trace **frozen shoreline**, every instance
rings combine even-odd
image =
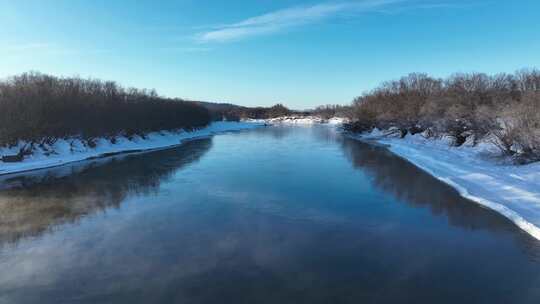
[[[487,143],[481,143],[476,146],[449,147],[448,141],[428,139],[419,134],[413,136],[409,135],[402,139],[384,136],[382,131],[376,130],[372,133],[360,135],[349,135],[353,138],[368,142],[374,142],[386,145],[391,152],[407,160],[436,178],[456,189],[462,196],[499,213],[508,218],[523,230],[540,241],[540,162],[522,166],[496,163],[493,159],[486,159],[486,154],[493,153],[494,147]]]
[[[268,119],[256,120],[247,120],[250,121],[271,124],[297,125],[304,125],[325,124],[332,125],[336,126],[341,125],[347,120],[344,118],[336,117],[328,119],[323,119],[319,117],[311,116],[283,116],[285,117],[280,117]]]
[[[0,160],[0,175],[17,173],[60,166],[70,163],[82,161],[95,158],[105,157],[116,154],[125,153],[147,151],[170,148],[179,145],[188,140],[205,137],[225,132],[251,129],[264,126],[263,124],[255,122],[214,122],[205,128],[189,132],[183,131],[166,131],[150,133],[144,139],[140,137],[136,136],[130,140],[124,137],[117,137],[114,144],[103,138],[96,141],[96,148],[91,148],[87,147],[78,139],[61,139],[46,150],[55,151],[52,154],[39,148],[30,156],[26,158],[22,162],[10,163],[5,163]],[[10,149],[4,148],[0,148],[0,155],[6,155],[15,154],[19,147],[15,147]]]
[[[389,150],[427,172],[434,177],[456,189],[462,196],[499,213],[508,218],[523,230],[540,241],[540,162],[522,166],[499,164],[484,157],[488,153],[493,153],[494,147],[487,143],[481,143],[475,146],[450,147],[447,141],[428,139],[419,134],[413,136],[409,135],[403,139],[384,136],[382,131],[377,130],[368,134],[348,136],[363,141],[374,142],[387,145]],[[50,148],[56,152],[48,155],[41,149],[20,163],[0,163],[0,175],[4,175],[60,166],[70,163],[117,154],[165,149],[180,145],[185,141],[230,131],[237,131],[256,128],[271,124],[308,125],[325,124],[336,126],[343,124],[343,119],[335,118],[327,121],[312,117],[284,117],[278,119],[237,122],[215,122],[205,128],[191,132],[177,131],[157,132],[149,134],[144,138],[136,137],[130,140],[119,136],[114,144],[105,139],[98,139],[96,148],[88,148],[78,139],[59,140]],[[18,147],[10,149],[0,148],[0,155],[14,154]]]
[[[375,130],[370,134],[350,135],[350,137],[363,141],[382,144],[388,147],[391,152],[407,160],[426,172],[457,190],[463,197],[495,211],[509,219],[521,229],[536,239],[540,241],[540,162],[520,166],[509,164],[499,163],[493,158],[487,157],[498,154],[498,150],[491,143],[483,142],[473,146],[468,143],[460,147],[451,147],[448,140],[441,139],[437,140],[424,138],[421,134],[409,135],[402,139],[386,136],[381,130]],[[310,125],[327,123],[334,126],[339,126],[345,123],[345,119],[335,118],[325,121],[316,117],[283,117],[267,121],[273,123],[297,125]]]

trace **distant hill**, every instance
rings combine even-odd
[[[220,120],[224,119],[229,120],[237,120],[250,118],[251,119],[265,119],[294,114],[303,114],[303,113],[291,110],[281,104],[277,104],[271,107],[248,107],[236,105],[229,103],[216,103],[201,101],[196,101],[194,102],[204,107],[210,111],[213,120]]]

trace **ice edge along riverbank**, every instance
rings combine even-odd
[[[382,131],[376,130],[372,133],[360,135],[348,135],[352,138],[366,142],[374,142],[385,145],[393,153],[409,161],[429,174],[454,188],[464,197],[501,214],[513,222],[520,228],[538,240],[540,240],[540,162],[522,166],[503,164],[498,164],[492,159],[486,159],[486,155],[493,152],[494,147],[488,143],[481,143],[477,146],[450,147],[447,141],[428,139],[419,134],[413,136],[409,135],[402,139],[384,136]]]
[[[38,148],[34,153],[26,158],[22,162],[8,163],[0,162],[0,175],[4,175],[49,168],[56,167],[71,163],[123,153],[152,151],[170,148],[181,145],[184,141],[206,137],[225,132],[238,131],[256,128],[264,126],[264,123],[254,122],[230,122],[222,121],[212,123],[207,127],[193,131],[166,131],[149,133],[143,138],[136,136],[130,139],[123,137],[117,137],[114,144],[109,140],[102,138],[96,141],[96,147],[92,148],[85,146],[79,139],[61,139],[51,146],[49,153]],[[0,155],[16,154],[19,147],[14,147],[10,149],[4,148],[0,148]]]
[[[424,139],[421,135],[408,136],[403,139],[385,137],[381,131],[377,130],[369,134],[355,135],[349,136],[358,140],[387,145],[390,151],[407,160],[436,178],[456,189],[462,196],[503,215],[536,239],[540,240],[540,163],[520,166],[497,164],[492,160],[485,160],[482,155],[494,147],[484,143],[474,147],[464,146],[457,148],[449,147],[448,143],[441,140]],[[5,175],[61,166],[66,164],[123,153],[136,152],[146,152],[175,147],[188,140],[205,137],[225,132],[252,129],[269,124],[311,125],[325,122],[332,126],[338,126],[344,121],[340,119],[332,119],[328,121],[310,118],[279,118],[281,119],[238,122],[215,122],[205,128],[191,132],[179,131],[167,131],[148,134],[145,138],[135,137],[130,140],[123,137],[117,138],[115,145],[105,139],[98,140],[95,148],[86,147],[77,139],[60,140],[52,147],[56,153],[47,155],[43,150],[18,163],[0,163],[0,175]],[[17,148],[11,150],[0,148],[0,154],[13,154]]]
[[[413,136],[409,135],[403,139],[388,137],[381,130],[374,130],[373,133],[349,136],[358,140],[383,144],[392,152],[457,190],[461,196],[495,211],[509,219],[521,229],[536,239],[540,241],[540,163],[521,166],[496,163],[494,159],[486,159],[487,155],[497,155],[497,148],[488,142],[482,142],[475,146],[467,145],[460,147],[451,147],[448,141],[442,140],[426,139],[420,133]],[[271,123],[294,125],[312,125],[326,122],[330,125],[339,126],[346,120],[337,118],[326,121],[315,117],[296,118],[292,117],[282,117],[267,121]]]

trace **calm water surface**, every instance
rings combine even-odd
[[[0,303],[536,303],[540,303],[540,244],[502,217],[459,197],[455,191],[383,149],[344,138],[325,127],[301,128],[273,127],[194,141],[176,149],[83,163],[20,176],[0,178]]]

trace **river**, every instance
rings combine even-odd
[[[95,160],[0,179],[0,303],[434,303],[540,303],[540,243],[503,217],[459,196],[456,191],[384,149],[346,138],[328,126],[292,127],[281,126],[226,134],[192,141],[174,149]]]

